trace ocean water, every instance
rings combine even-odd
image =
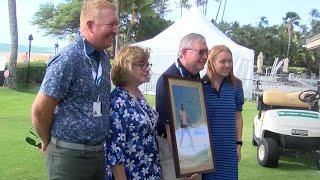
[[[54,53],[54,47],[43,47],[35,46],[31,46],[31,52],[36,53]],[[9,52],[11,51],[10,44],[2,43],[0,43],[0,52]],[[29,50],[29,46],[27,45],[19,45],[18,48],[18,52],[28,52]]]

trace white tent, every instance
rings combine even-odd
[[[239,45],[234,42],[224,34],[216,27],[196,8],[191,8],[182,18],[159,34],[151,39],[133,44],[139,46],[151,48],[150,59],[151,63],[153,64],[152,71],[155,74],[150,83],[148,83],[140,88],[145,92],[154,93],[157,79],[170,65],[176,61],[179,44],[182,37],[190,33],[198,33],[205,36],[209,50],[213,46],[222,44],[228,46],[232,51],[234,62],[234,72],[236,76],[242,80],[244,89],[245,98],[251,99],[252,95],[252,82],[254,59],[254,51],[245,47]],[[204,72],[200,73],[204,75]]]

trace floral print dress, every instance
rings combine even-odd
[[[106,154],[106,162],[107,166],[124,164],[127,178],[135,180],[144,179],[160,179],[161,175],[161,169],[159,155],[159,151],[156,139],[156,131],[155,127],[158,119],[158,113],[150,107],[145,99],[136,98],[125,89],[121,87],[116,87],[111,94],[110,117],[110,139],[106,144],[105,148]],[[107,171],[106,179],[112,179],[111,171]]]

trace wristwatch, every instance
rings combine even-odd
[[[236,141],[236,145],[238,145],[242,146],[243,144],[243,142],[241,141]]]

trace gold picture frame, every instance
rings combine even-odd
[[[165,87],[168,93],[169,110],[172,118],[169,120],[170,126],[172,146],[176,174],[178,178],[183,177],[190,176],[195,173],[199,173],[215,171],[215,166],[214,155],[211,143],[209,125],[207,117],[206,106],[204,99],[203,86],[201,81],[169,75],[164,76],[165,83]]]

